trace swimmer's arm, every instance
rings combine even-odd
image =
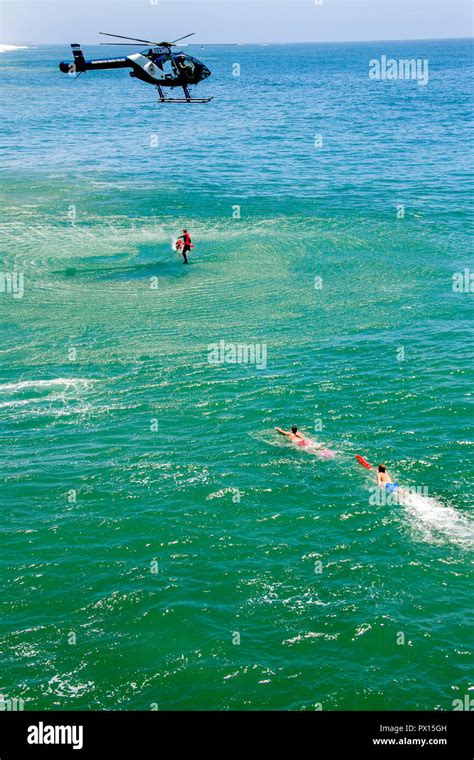
[[[287,431],[284,431],[284,430],[277,427],[277,428],[274,429],[280,434],[287,436],[291,436],[291,433]]]

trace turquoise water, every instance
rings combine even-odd
[[[1,594],[1,694],[25,699],[25,709],[319,709],[452,709],[452,701],[469,693],[471,665],[472,451],[472,293],[453,291],[452,275],[472,265],[468,170],[472,47],[468,41],[187,48],[214,72],[197,93],[216,96],[209,106],[159,106],[152,88],[128,78],[126,71],[87,74],[75,82],[57,71],[58,61],[70,59],[66,46],[2,53],[2,104],[9,115],[3,131],[2,270],[24,274],[24,297],[0,293],[3,317],[0,398],[3,452]],[[372,504],[372,475],[354,462],[355,453],[386,464],[399,483],[427,489],[427,493],[395,506]],[[429,59],[430,83],[370,81],[367,62],[382,55]],[[209,363],[209,345],[222,341],[267,346],[266,366]],[[287,444],[273,429],[295,424],[337,453],[328,461]],[[197,245],[187,268],[170,244],[185,224]],[[104,48],[85,48],[86,57],[102,56]],[[238,61],[242,76],[231,75]]]

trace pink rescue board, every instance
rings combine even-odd
[[[335,456],[335,452],[329,449],[323,449],[320,451],[320,455],[322,458],[329,459],[333,459]]]

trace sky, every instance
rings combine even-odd
[[[195,43],[309,42],[458,38],[472,36],[473,16],[471,0],[94,0],[56,0],[50,3],[43,0],[0,0],[0,44],[64,44],[72,41],[92,44],[100,41],[99,30],[142,38],[175,38],[190,32],[196,32]]]

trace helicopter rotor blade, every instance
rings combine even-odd
[[[146,40],[138,38],[127,37],[125,36],[107,33],[99,32],[101,35],[113,37],[128,40],[133,40],[137,42],[141,42],[143,43],[156,45],[160,44],[155,41]]]
[[[187,38],[195,35],[197,33],[191,33],[184,36],[173,41],[171,44],[174,44]]]

